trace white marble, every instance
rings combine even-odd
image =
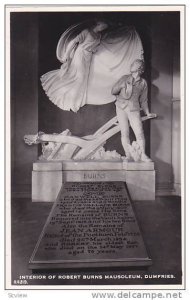
[[[62,162],[63,166],[63,170],[122,170],[122,162],[121,160],[115,161],[94,161],[90,160],[92,161],[64,161]]]
[[[53,161],[49,162],[50,161],[40,161],[40,160],[34,163],[33,164],[33,170],[36,171],[48,171],[53,170],[51,171],[68,170],[123,170],[154,170],[154,162],[128,162],[124,160],[110,161],[91,161],[93,160],[87,161],[80,161],[66,160],[57,162]]]
[[[43,201],[47,202],[51,201],[55,201],[63,183],[69,181],[83,182],[84,181],[121,181],[126,182],[132,200],[155,200],[155,179],[154,162],[149,162],[145,163],[141,162],[130,162],[116,161],[112,162],[104,161],[77,161],[68,161],[51,162],[43,161],[38,161],[33,164],[32,181],[32,201]]]
[[[32,174],[32,201],[43,202],[51,202],[55,201],[59,193],[62,186],[62,171],[33,171]]]
[[[148,170],[146,171],[154,170],[154,162],[131,162],[123,161],[123,169],[128,171],[131,170],[135,171]]]
[[[74,171],[63,171],[63,183],[64,181],[68,182],[67,181],[73,182],[72,181],[80,182],[84,182],[103,181],[125,181],[125,172],[121,170],[120,171],[118,170],[99,170],[101,171],[95,170],[85,170],[87,171],[81,170],[78,170]]]
[[[56,162],[42,161],[38,161],[34,163],[33,164],[33,171],[62,171],[62,162]]]
[[[126,182],[128,190],[132,200],[155,200],[155,171],[126,171]]]

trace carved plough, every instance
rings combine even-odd
[[[42,151],[43,155],[42,155],[41,159],[48,160],[66,160],[71,159],[75,160],[90,159],[97,150],[104,145],[107,140],[114,135],[120,131],[120,127],[118,122],[117,117],[114,117],[101,127],[92,135],[81,137],[72,136],[70,131],[68,129],[59,134],[47,134],[40,132],[36,135],[25,135],[24,138],[25,143],[29,145],[41,143],[42,145]],[[143,117],[142,121],[149,119],[149,117]]]

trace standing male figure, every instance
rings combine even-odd
[[[116,111],[121,131],[121,140],[125,153],[127,159],[131,157],[130,150],[131,148],[129,136],[129,122],[134,132],[136,139],[141,151],[141,155],[140,160],[146,162],[152,161],[145,153],[145,140],[143,128],[140,113],[141,108],[149,118],[156,117],[156,115],[149,112],[147,95],[148,89],[146,80],[143,78],[141,76],[144,71],[144,60],[137,59],[131,64],[130,69],[130,74],[122,76],[118,81],[112,88],[112,94],[116,96]]]

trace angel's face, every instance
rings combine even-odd
[[[97,22],[97,23],[94,28],[95,33],[96,32],[100,32],[108,28],[108,24],[107,24],[103,22]]]

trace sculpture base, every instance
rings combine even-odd
[[[121,181],[126,182],[130,195],[133,200],[155,200],[155,176],[154,163],[150,162],[146,163],[142,162],[128,162],[120,160],[116,161],[75,161],[59,161],[54,162],[44,161],[38,161],[33,164],[32,179],[32,201],[54,202],[59,194],[61,187],[64,182],[83,182],[116,181]]]
[[[28,266],[32,269],[83,268],[112,267],[126,267],[147,266],[151,265],[151,260],[148,256],[126,187],[125,183],[116,181],[118,182],[68,182],[64,184],[47,220],[31,258]]]

